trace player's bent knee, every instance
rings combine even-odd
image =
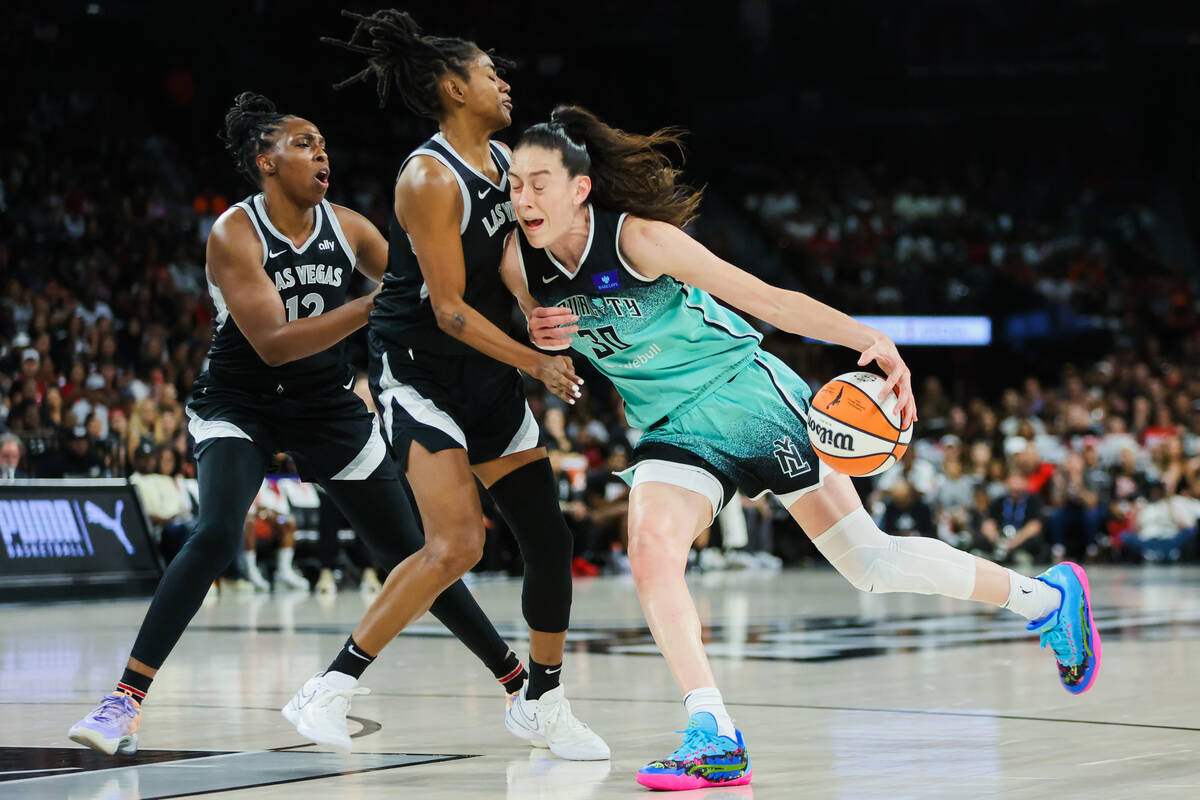
[[[420,552],[421,557],[425,564],[425,568],[440,576],[447,585],[460,577],[471,569],[482,558],[483,544],[482,537],[470,535],[474,532],[464,532],[463,537],[444,538],[435,542],[427,542]]]
[[[880,531],[865,509],[859,508],[836,523],[814,540],[815,546],[852,585],[863,591],[875,593],[902,592],[936,594],[967,600],[975,590],[975,558],[936,539],[890,536]]]

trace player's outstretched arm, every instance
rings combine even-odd
[[[569,402],[578,394],[579,379],[569,358],[544,355],[511,338],[464,300],[466,274],[461,237],[462,199],[455,179],[446,168],[431,159],[419,157],[402,174],[395,189],[395,213],[411,240],[439,328],[452,337],[492,358],[524,371],[541,381],[555,394]]]
[[[365,324],[373,304],[373,296],[360,298],[318,315],[288,322],[280,294],[261,266],[263,257],[261,243],[244,211],[235,207],[225,212],[215,224],[208,238],[206,250],[207,271],[211,280],[221,292],[229,312],[258,355],[268,366],[277,366],[315,354],[327,349]]]
[[[911,384],[911,374],[893,342],[884,334],[805,294],[773,286],[719,258],[678,228],[665,222],[629,217],[622,227],[619,245],[623,255],[643,277],[654,278],[665,274],[703,290],[739,309],[788,332],[841,345],[859,351],[859,366],[876,361],[888,377],[882,396],[894,389],[898,395],[902,418],[906,423],[917,418]]]

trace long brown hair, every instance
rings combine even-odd
[[[682,138],[686,131],[676,127],[663,128],[647,135],[629,133],[605,124],[591,112],[581,107],[562,105],[553,110],[550,122],[534,125],[522,134],[517,147],[531,145],[559,151],[570,176],[587,175],[592,179],[591,199],[609,209],[685,227],[696,218],[703,191],[677,182],[680,172],[661,149],[668,144],[677,148],[682,156]]]

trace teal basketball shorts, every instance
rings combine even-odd
[[[801,496],[820,487],[831,470],[817,456],[810,445],[806,422],[812,392],[805,382],[775,356],[760,350],[743,370],[699,402],[650,426],[632,453],[632,465],[618,475],[632,487],[644,482],[662,482],[695,491],[710,499],[715,516],[736,491],[755,499],[770,491],[787,508]]]

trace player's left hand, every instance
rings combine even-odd
[[[554,351],[570,348],[573,334],[578,332],[578,316],[566,308],[556,306],[554,307],[536,307],[529,316],[529,330],[532,343],[540,349]]]
[[[865,366],[875,360],[887,377],[884,387],[877,399],[882,402],[890,391],[897,394],[901,418],[901,427],[906,428],[917,419],[915,400],[911,382],[911,372],[899,354],[896,345],[889,337],[881,335],[860,355],[858,366]]]

